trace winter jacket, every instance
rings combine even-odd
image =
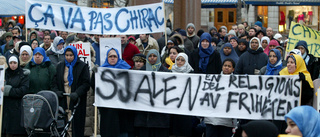
[[[128,43],[125,48],[122,54],[122,59],[128,63],[131,67],[132,69],[134,65],[133,59],[132,59],[134,55],[140,53],[139,49],[134,45],[130,43]]]
[[[153,49],[157,49],[155,50],[159,51],[159,47],[157,41],[153,38],[149,36],[148,39],[148,43],[145,49],[144,47],[141,40],[140,39],[140,38],[136,40],[137,43],[135,44],[138,48],[140,52],[141,53],[145,55],[147,55],[149,51],[149,50]]]
[[[52,51],[52,49],[51,49],[47,51],[46,54],[49,58],[50,59],[52,64],[56,67],[59,62],[64,62],[65,58],[64,54],[59,54]]]
[[[82,61],[78,58],[78,59],[76,63],[73,68],[73,82],[71,86],[71,93],[76,92],[79,98],[80,98],[80,102],[75,113],[73,122],[72,123],[72,135],[76,137],[83,137],[84,135],[84,131],[85,121],[86,111],[87,91],[89,90],[90,86],[90,79],[89,68],[87,64]],[[65,62],[60,62],[57,66],[56,71],[58,72],[56,73],[54,82],[55,86],[54,91],[61,91],[65,94],[64,88],[64,84],[65,84],[64,80]],[[63,98],[59,98],[59,106],[61,106],[65,109],[67,109],[67,98],[65,97],[61,97]],[[73,108],[76,103],[77,102],[70,101],[70,105],[69,106],[70,110],[73,110]]]
[[[52,65],[50,61],[44,62],[38,65],[37,65],[31,61],[30,61],[26,67],[25,68],[30,70],[29,80],[30,79],[29,89],[31,93],[36,93],[42,90],[52,90],[52,89],[54,86],[52,82],[53,82],[54,76],[56,73],[55,67]]]
[[[235,69],[235,74],[243,74],[254,75],[255,69],[256,69],[260,70],[263,66],[267,65],[268,60],[268,56],[264,53],[262,48],[259,48],[257,51],[250,49],[246,52],[241,55]]]
[[[222,65],[219,52],[216,50],[214,50],[214,51],[210,57],[209,60],[205,74],[219,74],[222,70]],[[199,68],[199,62],[200,58],[199,53],[199,49],[200,48],[196,49],[190,54],[189,59],[189,63],[192,67],[194,69],[194,73],[203,73]]]
[[[197,35],[196,36],[194,32],[193,35],[189,36],[190,35],[187,36],[189,40],[191,40],[193,44],[195,50],[196,49],[198,48],[198,44],[200,40],[200,39]]]
[[[11,85],[12,87],[9,91],[9,95],[4,97],[3,104],[2,133],[9,134],[22,134],[26,135],[26,133],[25,128],[24,128],[20,125],[21,121],[21,101],[23,96],[29,93],[29,77],[26,75],[24,75],[23,71],[19,66],[15,71],[9,70],[9,68],[6,69],[5,75],[6,85]]]

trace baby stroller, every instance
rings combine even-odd
[[[64,112],[63,108],[59,106],[59,101],[57,96],[54,92],[50,91],[41,91],[36,94],[28,94],[23,97],[22,102],[22,116],[21,125],[25,128],[27,132],[29,137],[31,137],[37,134],[50,134],[51,137],[56,137],[65,136],[69,128],[69,126],[72,120],[80,100],[76,104],[69,120],[67,122],[67,114]]]

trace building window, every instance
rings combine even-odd
[[[209,22],[214,22],[214,11],[209,11]]]
[[[218,11],[217,14],[218,18],[218,22],[223,22],[223,11]]]

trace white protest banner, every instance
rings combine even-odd
[[[100,44],[100,63],[101,65],[104,64],[105,60],[107,56],[107,54],[106,56],[108,50],[112,48],[114,48],[118,50],[120,57],[119,57],[121,60],[122,56],[121,43],[121,39],[119,38],[100,38],[99,42]]]
[[[5,73],[5,66],[4,65],[0,65],[0,87],[4,87]],[[0,103],[1,106],[3,102],[3,92],[1,92],[0,95],[0,101],[1,105]]]
[[[88,64],[90,71],[91,69],[91,55],[90,48],[91,44],[89,43],[72,43],[68,45],[70,45],[76,47],[77,51],[78,51],[78,55],[79,59],[86,63],[87,64]]]
[[[194,74],[172,73],[143,71],[114,69],[99,67],[98,71],[95,75],[95,81],[96,85],[95,90],[95,106],[100,107],[118,108],[142,111],[146,111],[197,116],[210,117],[238,118],[245,119],[267,119],[284,120],[283,116],[293,108],[299,104],[300,81],[298,80],[298,76],[278,76],[256,75],[216,75]]]
[[[38,1],[26,0],[26,28],[35,28],[50,29],[54,30],[74,32],[78,33],[99,34],[131,34],[150,33],[163,32],[165,28],[164,14],[164,10],[163,3],[156,3],[152,4],[135,6],[118,8],[92,8],[57,4],[42,2]]]

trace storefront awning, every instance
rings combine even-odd
[[[246,5],[247,4],[251,4],[255,6],[259,6],[257,5],[264,6],[262,5],[269,6],[288,6],[303,5],[316,6],[320,6],[320,4],[319,0],[267,0],[269,1],[263,0],[245,0]]]
[[[201,0],[201,3],[204,4],[236,4],[237,2],[237,0]],[[163,3],[173,4],[174,2],[174,0],[162,0],[165,2]]]

